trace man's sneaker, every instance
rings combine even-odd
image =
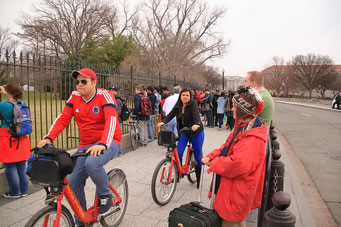
[[[25,193],[21,194],[21,197],[25,197],[28,196],[28,193]]]
[[[108,212],[112,206],[113,204],[112,200],[112,196],[111,194],[109,195],[100,196],[99,203],[100,203],[99,210],[99,214],[102,216],[106,214],[106,212]]]
[[[22,197],[19,195],[10,195],[10,193],[4,193],[3,196],[5,198],[9,198],[16,199]]]

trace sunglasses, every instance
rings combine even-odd
[[[87,80],[76,80],[76,85],[79,85],[81,82],[83,85],[87,85],[88,81],[87,83]]]

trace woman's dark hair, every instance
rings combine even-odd
[[[5,90],[6,88],[6,92],[10,94],[13,98],[14,100],[19,101],[17,100],[22,100],[23,96],[23,91],[21,87],[21,86],[14,82],[12,82],[7,84]]]
[[[189,88],[183,88],[180,93],[179,96],[178,100],[176,104],[176,106],[177,104],[180,108],[183,104],[181,100],[181,97],[182,93],[187,92],[189,92],[190,96],[190,101],[193,97],[192,94],[192,90]]]

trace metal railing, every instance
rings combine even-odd
[[[6,51],[0,54],[0,85],[13,81],[18,83],[24,88],[24,100],[30,108],[33,127],[33,132],[30,136],[31,144],[32,148],[46,135],[51,125],[64,107],[66,101],[75,87],[74,81],[71,75],[72,71],[87,67],[92,69],[96,72],[98,79],[98,87],[104,88],[108,89],[114,85],[120,87],[120,92],[127,98],[129,107],[132,108],[132,101],[135,94],[135,87],[138,83],[147,86],[169,86],[175,84],[185,87],[193,88],[195,85],[185,81],[177,80],[175,76],[166,76],[159,73],[157,75],[142,73],[136,70],[131,66],[129,70],[124,70],[108,67],[89,65],[82,63],[78,57],[76,61],[62,60],[52,56],[40,55],[20,52],[20,53]],[[67,149],[71,149],[77,147],[79,138],[78,127],[73,119],[68,126],[54,142],[57,147]],[[125,134],[128,130],[126,124],[122,130]],[[4,96],[0,97],[0,101],[6,101]]]

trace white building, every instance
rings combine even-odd
[[[242,85],[243,85],[245,79],[244,77],[236,76],[226,76],[224,77],[225,83],[225,90],[230,91],[236,91],[239,86]]]
[[[23,84],[23,88],[24,92],[28,92],[26,91],[33,92],[34,90],[34,86],[24,85]]]

